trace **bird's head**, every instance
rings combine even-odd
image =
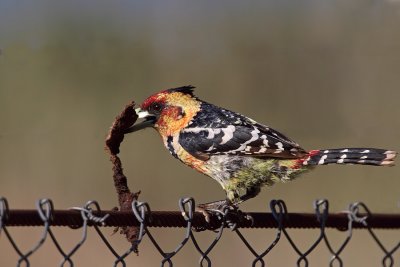
[[[201,102],[194,96],[193,92],[194,86],[185,86],[183,87],[175,88],[162,91],[149,97],[135,110],[139,118],[144,120],[134,125],[127,130],[128,133],[137,131],[149,127],[153,127],[163,136],[169,136],[175,134],[188,125],[188,124],[200,109]]]

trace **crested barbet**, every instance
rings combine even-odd
[[[154,127],[160,135],[165,146],[174,157],[190,167],[216,180],[226,192],[226,200],[203,204],[212,208],[214,203],[219,206],[229,204],[237,204],[255,196],[259,193],[262,186],[271,186],[277,182],[287,182],[293,180],[303,173],[312,169],[317,165],[336,164],[357,164],[381,166],[392,166],[397,153],[391,150],[372,148],[353,148],[323,149],[307,151],[281,133],[240,114],[214,105],[201,100],[194,95],[192,85],[162,91],[147,98],[136,111],[138,117],[144,120],[140,123],[134,125],[126,131],[133,132],[148,127]]]

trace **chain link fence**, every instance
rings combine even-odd
[[[52,201],[48,199],[41,199],[36,202],[36,210],[11,210],[6,198],[0,198],[0,242],[8,242],[18,256],[16,266],[30,266],[30,257],[38,251],[45,242],[52,243],[60,255],[61,261],[60,266],[72,266],[76,265],[73,258],[76,252],[82,248],[88,239],[88,227],[93,227],[100,238],[99,242],[106,246],[114,258],[114,266],[127,266],[126,261],[127,257],[134,254],[139,245],[146,237],[162,257],[161,266],[174,266],[174,258],[188,243],[192,243],[199,256],[198,266],[212,266],[213,263],[209,255],[223,237],[224,231],[228,228],[238,236],[244,246],[255,257],[247,266],[267,266],[266,262],[268,255],[282,239],[286,239],[292,249],[289,253],[295,253],[298,259],[294,266],[309,266],[309,255],[319,247],[324,246],[329,252],[331,256],[326,265],[333,266],[344,266],[345,263],[341,256],[351,240],[356,228],[362,229],[368,232],[382,256],[381,265],[385,267],[399,266],[400,241],[392,247],[388,247],[376,233],[375,229],[388,229],[397,234],[400,227],[400,214],[376,214],[371,212],[366,205],[360,202],[350,204],[347,211],[339,213],[329,213],[329,202],[325,200],[318,200],[314,202],[314,213],[289,213],[283,200],[271,200],[269,213],[260,213],[256,212],[246,213],[230,208],[214,212],[207,222],[204,215],[195,211],[195,201],[191,198],[184,198],[179,200],[179,211],[172,212],[164,211],[152,211],[147,203],[134,201],[131,211],[102,211],[99,204],[95,201],[89,201],[82,207],[76,207],[69,210],[55,210]],[[125,252],[121,254],[114,249],[106,236],[99,229],[106,226],[122,227],[134,227],[138,232],[137,239],[129,243]],[[41,236],[33,247],[26,251],[22,250],[9,229],[23,226],[33,226],[40,227],[42,232]],[[272,228],[275,232],[273,240],[261,251],[257,251],[250,243],[242,232],[243,228]],[[166,251],[160,244],[157,236],[152,233],[152,227],[177,227],[182,228],[182,238],[171,251]],[[54,226],[69,226],[73,229],[81,231],[81,239],[69,250],[63,248],[53,231]],[[299,242],[286,230],[290,228],[312,228],[317,229],[319,235],[307,249],[299,249]],[[346,233],[346,237],[339,246],[333,246],[328,235],[327,228],[335,228]],[[215,235],[213,241],[206,247],[201,247],[194,233],[209,230]],[[193,259],[193,266],[197,261]]]

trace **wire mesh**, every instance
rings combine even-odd
[[[192,243],[199,256],[198,266],[212,266],[213,263],[209,255],[221,240],[226,229],[232,230],[239,238],[253,256],[251,266],[266,266],[266,260],[269,254],[283,238],[287,240],[292,250],[297,256],[296,266],[310,266],[310,254],[319,247],[325,246],[330,254],[329,266],[345,266],[342,254],[350,242],[356,228],[363,229],[367,231],[382,255],[381,264],[385,267],[393,267],[400,260],[394,256],[399,253],[400,241],[391,247],[384,243],[374,229],[389,229],[393,231],[400,229],[400,214],[373,214],[363,202],[351,203],[347,211],[339,213],[329,213],[329,202],[325,200],[315,200],[314,205],[314,213],[289,213],[284,200],[271,200],[270,205],[270,212],[262,213],[245,213],[228,207],[220,211],[213,213],[208,223],[202,213],[195,212],[195,201],[191,198],[183,198],[179,200],[179,211],[151,211],[149,204],[144,202],[132,201],[131,211],[102,211],[99,204],[95,201],[90,201],[81,207],[75,207],[68,210],[55,210],[52,201],[48,199],[41,199],[36,202],[36,210],[14,210],[10,209],[6,198],[0,197],[0,241],[9,243],[18,256],[16,266],[30,266],[30,257],[41,249],[45,241],[53,244],[60,256],[61,261],[59,266],[75,266],[73,256],[87,241],[89,227],[93,227],[102,242],[114,257],[114,266],[126,266],[126,258],[135,253],[138,246],[144,238],[148,239],[161,256],[160,266],[174,266],[174,258],[188,243]],[[128,247],[124,253],[119,254],[99,228],[106,226],[125,227],[137,227],[138,235],[136,240],[129,243]],[[22,226],[36,226],[41,228],[41,236],[30,249],[23,251],[9,230],[10,227],[19,227]],[[264,250],[258,251],[253,247],[242,232],[242,228],[267,228],[274,229],[275,235],[271,242],[265,246]],[[172,250],[168,251],[161,246],[158,237],[152,233],[151,227],[182,227],[182,237]],[[62,246],[51,228],[56,226],[68,226],[81,232],[81,238],[73,247],[68,250]],[[313,228],[318,230],[318,236],[307,249],[299,249],[298,241],[286,230],[290,228]],[[327,228],[335,228],[345,232],[346,237],[339,246],[333,246],[328,235]],[[202,248],[198,241],[199,231],[211,230],[215,236],[208,246]]]

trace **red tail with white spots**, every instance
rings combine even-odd
[[[302,165],[316,165],[339,164],[360,164],[364,165],[385,166],[394,166],[394,159],[398,153],[390,150],[371,148],[342,148],[340,149],[336,149],[314,150],[309,151],[308,156],[301,160]]]

